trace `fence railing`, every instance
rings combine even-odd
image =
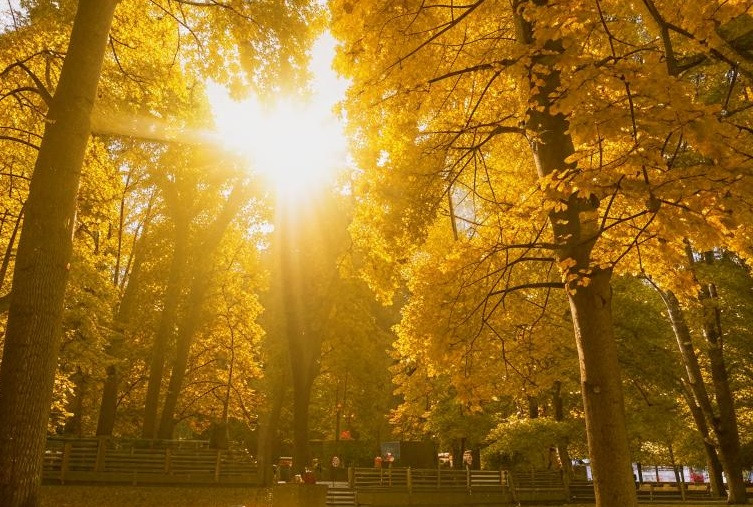
[[[142,448],[134,445],[114,446],[106,438],[94,439],[48,439],[44,457],[43,480],[63,483],[80,481],[126,483],[235,483],[252,484],[258,482],[257,467],[253,458],[243,451],[213,449],[196,447],[166,446],[158,448]]]
[[[493,488],[500,489],[509,487],[509,476],[507,471],[478,470],[430,469],[423,469],[401,468],[353,468],[349,476],[350,487],[356,489],[397,488],[412,491],[421,491],[441,489],[451,489],[474,490],[486,488]]]

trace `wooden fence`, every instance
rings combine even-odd
[[[509,487],[509,477],[507,471],[474,470],[434,469],[388,468],[351,468],[349,472],[349,486],[356,490],[367,489],[394,488],[412,491],[420,491],[442,489],[455,489],[471,491],[491,488],[496,489],[503,489]]]
[[[257,484],[258,478],[256,462],[245,451],[219,450],[196,446],[167,445],[162,447],[142,447],[132,444],[121,444],[116,447],[106,438],[94,439],[48,439],[44,457],[43,480],[50,482],[101,482],[137,484],[142,483],[181,483],[204,484],[216,483],[231,484]]]

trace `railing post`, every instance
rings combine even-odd
[[[171,460],[171,449],[168,445],[165,449],[164,471],[165,475],[171,475],[172,473]]]
[[[353,489],[355,484],[355,468],[353,467],[348,467],[348,485],[350,489]]]
[[[513,474],[509,470],[507,473],[507,483],[512,499],[514,503],[519,503],[517,492],[515,487],[515,483]]]
[[[221,465],[222,450],[218,448],[216,455],[216,461],[214,474],[215,482],[219,482]]]
[[[467,489],[470,494],[471,491],[471,471],[469,466],[467,466],[466,469],[466,477]]]
[[[411,469],[409,466],[406,470],[406,480],[407,488],[410,495],[412,492],[412,478]]]
[[[105,455],[107,447],[107,436],[98,436],[98,444],[94,467],[94,472],[100,472],[103,470],[105,461]]]
[[[65,476],[68,470],[71,455],[72,447],[72,442],[65,442],[63,448],[63,454],[61,462],[60,479],[61,484],[64,484]]]
[[[572,498],[570,484],[570,478],[569,474],[565,473],[564,469],[560,469],[561,480],[566,494],[568,499]]]
[[[441,470],[442,472],[441,464],[439,465],[437,469],[437,488],[439,489],[441,486]]]

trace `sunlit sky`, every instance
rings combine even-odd
[[[325,33],[314,45],[310,67],[313,77],[311,85],[312,93],[304,99],[282,97],[273,105],[261,104],[255,96],[239,103],[230,98],[223,87],[212,82],[208,83],[208,93],[220,142],[229,149],[236,151],[248,158],[251,171],[266,181],[283,198],[296,198],[313,186],[324,185],[331,181],[334,174],[347,164],[347,150],[342,124],[333,111],[334,105],[342,98],[347,85],[346,80],[339,78],[331,67],[335,42],[331,35]]]

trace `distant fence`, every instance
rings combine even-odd
[[[483,470],[460,470],[439,468],[435,469],[386,468],[351,468],[349,475],[349,484],[351,488],[359,490],[363,489],[400,488],[410,491],[416,491],[438,489],[451,489],[474,490],[494,488],[507,488],[509,484],[508,472],[504,470],[497,471]]]
[[[49,439],[45,450],[43,472],[43,479],[47,482],[100,482],[137,484],[152,483],[172,484],[177,483],[206,484],[214,483],[235,484],[256,484],[258,479],[256,462],[244,451],[208,449],[194,445],[186,447],[178,445],[152,448],[129,444],[114,445],[106,438],[94,439]]]

